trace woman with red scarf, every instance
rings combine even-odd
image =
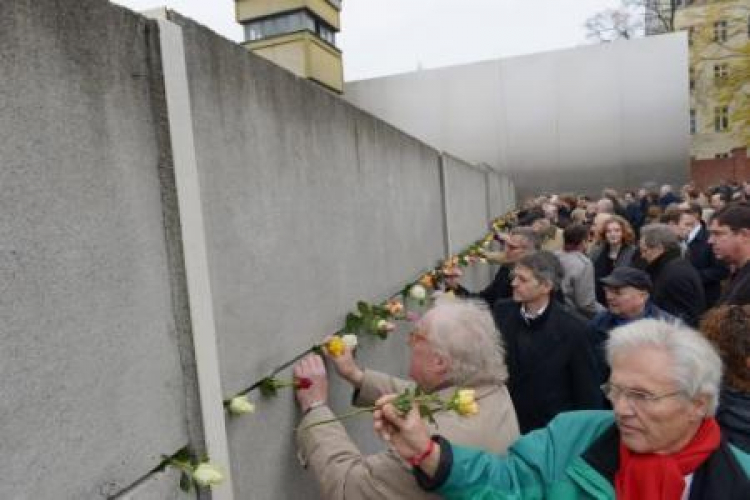
[[[375,413],[375,428],[402,457],[414,465],[414,474],[421,487],[449,499],[533,499],[716,500],[750,500],[750,456],[725,441],[713,416],[716,411],[721,374],[721,361],[711,345],[697,332],[688,328],[655,320],[644,319],[613,330],[607,345],[607,358],[612,370],[610,380],[601,387],[614,408],[612,412],[586,411],[562,413],[547,426],[522,436],[503,457],[454,445],[441,437],[429,435],[416,409],[402,417],[386,398],[381,401],[383,408]]]

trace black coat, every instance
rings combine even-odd
[[[600,280],[610,274],[615,268],[624,266],[629,267],[633,267],[633,262],[637,254],[637,248],[633,245],[626,245],[621,248],[613,264],[609,258],[609,245],[606,243],[600,243],[591,249],[590,256],[594,269],[595,286],[596,300],[601,304],[606,304],[606,297],[603,285]]]
[[[652,300],[657,306],[691,326],[696,327],[700,318],[705,309],[705,299],[703,287],[699,274],[689,261],[681,257],[679,250],[669,250],[645,267],[650,276],[653,284]]]
[[[750,304],[750,262],[748,262],[733,275],[724,294],[719,301],[719,304],[738,305],[745,305]]]
[[[486,302],[490,308],[499,300],[511,298],[513,293],[511,283],[512,282],[511,275],[512,268],[507,265],[502,265],[498,270],[492,282],[483,290],[477,295]]]
[[[725,264],[717,259],[708,241],[709,237],[708,232],[703,225],[695,238],[689,243],[686,256],[697,271],[698,271],[704,290],[707,309],[711,307],[717,302],[721,294],[721,281],[725,279],[729,276],[729,269]]]
[[[557,413],[573,410],[602,408],[603,398],[597,383],[597,372],[592,347],[593,335],[586,323],[565,310],[561,304],[553,300],[541,316],[527,323],[521,314],[519,304],[509,300],[502,300],[495,303],[493,314],[497,326],[503,336],[506,349],[509,374],[508,388],[515,406],[521,432],[525,433],[545,426]]]

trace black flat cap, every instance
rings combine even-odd
[[[652,287],[652,283],[648,274],[644,271],[629,267],[619,267],[614,269],[610,275],[599,280],[603,285],[614,288],[620,288],[629,286],[637,289],[650,291]]]

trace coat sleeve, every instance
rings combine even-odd
[[[306,429],[305,425],[335,417],[328,407],[324,406],[313,410],[301,420],[297,433],[298,455],[303,465],[312,471],[321,489],[321,497],[330,500],[375,499],[397,499],[424,498],[409,470],[392,452],[383,452],[364,456],[349,437],[343,426],[338,421]]]
[[[588,260],[583,268],[583,272],[578,275],[573,277],[573,288],[574,302],[581,311],[585,312],[587,317],[592,317],[599,311],[598,304],[596,300],[594,273],[593,264]]]
[[[689,325],[695,327],[701,314],[705,311],[705,297],[702,285],[698,279],[693,279],[688,273],[673,273],[664,286],[665,290],[663,294],[663,299],[664,309],[681,319]]]
[[[365,370],[363,379],[359,389],[355,394],[353,400],[354,406],[371,406],[383,395],[403,392],[406,388],[415,386],[412,382],[409,382],[386,374],[371,370]]]
[[[705,285],[710,285],[714,283],[718,283],[729,277],[729,270],[728,266],[716,258],[714,253],[709,248],[705,255],[707,255],[706,259],[708,262],[708,266],[697,270],[701,278],[701,282]]]
[[[566,472],[568,468],[596,437],[612,425],[611,412],[574,412],[562,414],[551,421],[547,427],[530,432],[519,439],[510,449],[506,456],[496,455],[470,448],[441,443],[441,468],[435,478],[427,479],[423,474],[415,473],[422,488],[433,489],[445,499],[453,500],[476,499],[534,500],[548,498],[577,498],[575,486],[570,482]],[[444,460],[443,448],[447,452]]]
[[[603,408],[603,395],[597,384],[600,376],[591,339],[595,338],[596,332],[589,325],[583,324],[578,334],[574,336],[574,341],[571,345],[571,353],[569,369],[571,387],[573,387],[573,397],[576,409],[598,409]]]

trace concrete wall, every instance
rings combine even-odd
[[[0,317],[3,321],[0,354],[0,469],[4,470],[0,498],[16,500],[106,498],[133,484],[187,442],[186,397],[172,297],[173,274],[166,247],[159,164],[158,122],[149,76],[153,45],[145,19],[101,1],[66,2],[62,12],[58,1],[15,0],[0,2],[0,159]]]
[[[0,467],[4,472],[0,497],[16,500],[58,498],[183,499],[196,497],[177,490],[178,473],[153,471],[163,458],[186,445],[204,450],[204,408],[200,407],[196,368],[191,307],[205,290],[188,289],[184,256],[180,169],[174,167],[185,151],[173,154],[170,131],[193,130],[215,321],[222,394],[214,394],[216,404],[243,389],[339,327],[358,299],[377,301],[387,298],[445,256],[446,224],[454,225],[455,247],[483,236],[487,214],[488,173],[454,159],[446,161],[448,205],[441,186],[441,153],[313,85],[299,79],[186,19],[172,15],[183,29],[193,123],[170,123],[162,69],[166,66],[156,23],[103,1],[14,0],[0,3],[0,149],[0,311],[4,336],[0,353]],[[296,462],[292,437],[298,414],[290,390],[274,400],[259,402],[257,415],[225,422],[231,458],[235,499],[315,498],[317,489]],[[404,326],[387,341],[363,339],[361,363],[404,375],[408,354]],[[382,449],[366,418],[349,425],[364,452]],[[349,408],[349,390],[334,380],[331,404],[339,411]]]
[[[448,224],[456,234],[451,250],[457,252],[487,231],[486,172],[446,156],[447,187],[446,205],[441,196],[439,153],[321,89],[248,54],[189,21],[173,15],[184,31],[196,144],[207,233],[224,394],[225,398],[247,387],[274,368],[342,326],[345,313],[353,309],[356,300],[382,301],[445,256],[443,227],[445,204]],[[298,418],[291,397],[285,396],[262,404],[257,418],[228,421],[228,426],[237,498],[273,499],[282,491],[290,498],[311,494],[310,477],[289,472],[297,468],[291,430]],[[397,332],[389,342],[371,341],[362,351],[361,362],[394,373],[405,374],[404,332]],[[352,424],[357,443],[366,451],[382,450],[382,444],[371,436],[368,419]],[[334,385],[334,408],[342,412],[349,407],[349,389]]]
[[[398,75],[348,83],[345,88],[345,99],[414,135],[434,147],[449,151],[473,163],[486,163],[510,175],[522,196],[546,191],[568,191],[598,193],[603,186],[632,187],[649,180],[679,184],[687,180],[689,161],[689,107],[686,36],[683,32],[644,39],[571,49]]]

